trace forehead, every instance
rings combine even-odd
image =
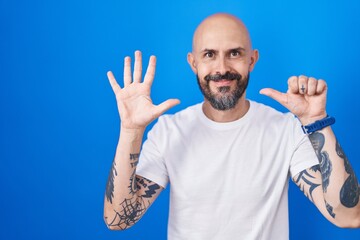
[[[198,52],[204,49],[208,49],[225,50],[230,49],[237,48],[241,47],[247,50],[251,48],[250,38],[247,30],[244,24],[239,20],[227,17],[217,17],[219,18],[208,19],[201,23],[195,32],[193,40],[193,51]]]

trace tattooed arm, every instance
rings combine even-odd
[[[309,135],[310,140],[317,155],[319,160],[319,164],[303,171],[292,179],[317,207],[328,220],[340,227],[360,227],[359,185],[354,173],[342,149],[338,143],[330,126]],[[270,97],[277,101],[298,117],[301,123],[305,126],[323,118],[327,117],[326,108],[327,86],[326,81],[300,75],[299,77],[294,76],[289,78],[288,83],[288,90],[285,94],[269,88],[262,89],[261,93]]]
[[[317,207],[327,219],[336,225],[341,227],[356,228],[360,228],[360,204],[359,200],[360,190],[358,181],[352,168],[340,145],[337,141],[330,127],[327,127],[321,131],[315,132],[308,136],[316,152],[320,164],[299,173],[293,180],[300,188],[304,193]]]
[[[124,72],[124,88],[121,88],[116,81],[112,73],[108,71],[108,77],[112,88],[116,96],[118,109],[121,121],[120,136],[115,156],[112,167],[110,171],[107,183],[104,204],[104,218],[105,222],[110,229],[117,230],[127,229],[136,223],[142,216],[159,194],[163,188],[149,180],[135,174],[144,132],[147,125],[171,107],[179,103],[179,101],[174,99],[168,100],[157,106],[153,104],[150,98],[150,89],[154,77],[156,60],[154,56],[150,57],[148,68],[143,82],[141,82],[142,68],[142,63],[141,52],[136,51],[135,56],[134,73],[132,79],[131,72],[131,61],[129,57],[125,57]]]
[[[106,188],[104,204],[104,220],[109,229],[114,230],[121,230],[126,229],[134,225],[144,214],[163,189],[163,188],[147,179],[140,176],[136,175],[136,167],[139,160],[139,151],[141,144],[142,132],[125,130],[122,127],[119,142],[111,170],[110,171]]]

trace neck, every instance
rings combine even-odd
[[[246,114],[249,109],[250,105],[249,101],[245,99],[244,95],[239,101],[234,108],[227,110],[223,111],[219,110],[216,109],[211,106],[210,102],[205,99],[204,103],[202,107],[204,114],[210,119],[216,122],[231,122],[237,120],[241,118]]]

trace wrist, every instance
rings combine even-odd
[[[305,126],[311,124],[315,122],[323,119],[327,117],[328,115],[325,111],[324,113],[317,116],[310,117],[304,118],[305,117],[299,118],[299,120],[303,126]]]
[[[315,132],[323,129],[326,127],[333,125],[335,122],[335,118],[331,116],[327,115],[327,116],[321,119],[315,121],[311,123],[304,126],[303,124],[302,126],[302,130],[303,128],[304,133],[309,134],[311,134]]]
[[[120,136],[125,138],[126,139],[134,141],[138,140],[142,141],[142,138],[144,134],[145,130],[145,128],[127,128],[123,126],[121,126],[120,129]]]

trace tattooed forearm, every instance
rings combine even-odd
[[[294,178],[293,180],[300,188],[308,198],[312,201],[313,201],[312,193],[317,187],[321,185],[322,184],[316,184],[310,180],[315,178],[306,170],[301,171],[296,179]],[[315,172],[320,171],[320,169],[319,165],[314,165],[316,166],[311,167],[311,170]],[[310,196],[308,196],[304,190],[305,185],[306,183],[309,187],[309,192]],[[302,183],[301,181],[302,179]]]
[[[113,194],[114,190],[114,176],[118,175],[117,174],[117,172],[115,168],[115,160],[112,165],[112,167],[109,174],[106,187],[106,197],[109,202],[112,203],[112,200],[114,196]]]
[[[325,142],[325,138],[323,134],[318,132],[314,132],[314,133],[309,135],[309,138],[315,151],[320,163],[320,169],[322,177],[322,183],[323,191],[326,192],[330,182],[330,177],[332,170],[332,164],[326,151],[322,151]]]
[[[146,211],[146,207],[144,202],[142,198],[138,198],[134,199],[126,199],[120,204],[121,210],[120,212],[115,211],[115,215],[113,219],[109,221],[108,220],[110,219],[106,218],[106,220],[108,227],[115,227],[119,229],[126,229],[130,227],[136,223],[142,216],[145,212]]]
[[[156,184],[151,184],[153,185],[149,185],[148,190],[145,190],[145,194],[142,195],[142,197],[147,198],[151,198],[156,192],[156,190],[160,189],[160,186]]]
[[[129,189],[129,193],[133,195],[136,194],[136,193],[138,189],[137,187],[135,173],[136,175],[136,170],[135,168],[130,178],[130,183],[128,187]]]
[[[335,213],[333,211],[333,207],[325,201],[325,205],[328,212],[334,219],[335,217]]]
[[[142,188],[146,188],[149,182],[150,181],[145,178],[136,177],[136,180],[137,186],[139,189]]]
[[[342,204],[343,205],[348,208],[350,208],[354,207],[358,204],[359,200],[360,190],[358,181],[352,168],[345,154],[338,141],[336,143],[336,151],[339,157],[340,157],[344,160],[344,164],[345,170],[349,175],[345,182],[340,191],[340,200]]]
[[[137,191],[141,190],[144,194],[137,196],[132,197],[134,198],[129,199],[125,199],[120,205],[120,211],[115,211],[115,214],[112,220],[109,220],[106,216],[105,219],[107,224],[109,228],[126,229],[130,227],[138,221],[150,206],[151,204],[150,198],[156,194],[157,190],[161,188],[160,186],[145,178],[141,177],[136,177],[136,185]]]
[[[327,153],[328,152],[323,152],[322,155],[322,159],[320,162],[320,169],[322,176],[322,182],[323,191],[326,192],[327,192],[327,188],[329,185],[330,181],[330,177],[332,170],[332,164]]]
[[[130,182],[129,187],[128,186],[130,192],[129,193],[133,195],[136,193],[138,188],[136,182],[136,167],[139,161],[139,153],[133,153],[135,154],[130,154],[130,164],[133,169],[134,167],[134,169],[130,178]]]
[[[139,159],[139,155],[141,154],[138,153],[134,153],[136,154],[130,154],[131,167],[136,167],[136,166],[138,163]]]
[[[136,177],[137,184],[137,188],[140,189],[146,189],[145,192],[141,197],[146,198],[151,198],[156,192],[156,190],[160,189],[160,186],[158,184],[154,183],[149,180],[145,178],[142,178]]]

